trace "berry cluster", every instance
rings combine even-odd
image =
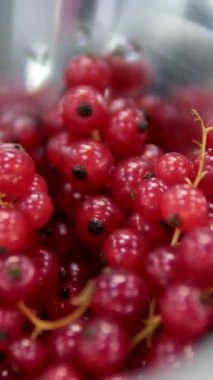
[[[17,380],[126,380],[132,378],[131,371],[165,365],[180,367],[183,360],[192,360],[195,345],[213,326],[213,127],[210,119],[213,99],[204,89],[189,88],[174,92],[169,99],[160,99],[146,89],[154,79],[154,69],[138,55],[136,60],[120,53],[102,56],[86,54],[73,58],[65,69],[66,92],[51,109],[41,113],[35,103],[16,98],[0,105],[0,379]],[[198,144],[191,143],[194,138]]]

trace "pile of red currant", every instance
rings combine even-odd
[[[110,54],[103,56],[85,54],[72,58],[65,70],[66,90],[56,104],[45,112],[39,111],[39,105],[22,98],[14,98],[6,102],[0,101],[0,380],[117,380],[132,379],[132,371],[144,371],[161,366],[179,367],[193,358],[195,344],[209,332],[213,325],[213,119],[213,96],[207,90],[192,87],[176,90],[166,98],[159,97],[151,91],[156,76],[150,65],[141,58],[131,60],[123,54]]]

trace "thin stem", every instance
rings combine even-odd
[[[173,238],[172,236],[171,246],[173,246],[177,244],[178,243],[181,232],[179,228],[176,228],[174,231]]]
[[[72,303],[78,306],[72,313],[62,318],[55,321],[43,320],[37,317],[32,309],[27,306],[24,302],[20,301],[17,305],[18,308],[21,312],[35,327],[31,336],[34,340],[38,335],[38,334],[45,330],[53,330],[64,327],[68,325],[81,317],[85,313],[89,306],[94,287],[94,283],[91,279],[86,285],[80,295],[72,300]]]
[[[132,349],[142,341],[150,337],[156,330],[161,324],[161,319],[160,315],[157,315],[147,320],[146,324],[147,324],[142,330],[133,337],[132,342]]]

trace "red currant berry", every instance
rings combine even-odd
[[[77,321],[65,327],[52,332],[49,338],[48,343],[48,347],[50,347],[50,354],[53,360],[66,362],[67,363],[75,362],[76,358],[76,349],[79,337],[82,331],[84,325],[83,321]]]
[[[163,150],[158,146],[154,144],[150,144],[150,143],[144,145],[144,149],[141,157],[149,161],[150,165],[154,168],[152,169],[155,170],[155,165],[160,158],[163,154]]]
[[[208,205],[205,197],[200,190],[189,185],[180,184],[171,187],[167,190],[162,195],[160,202],[161,216],[170,226],[179,228],[183,231],[187,231],[192,229],[205,223],[207,219],[208,211]]]
[[[63,131],[65,128],[64,122],[63,121],[59,110],[58,107],[53,107],[47,111],[43,116],[42,121],[42,127],[44,131],[45,134],[48,138],[58,133]]]
[[[53,205],[50,197],[46,193],[37,191],[36,192],[32,192],[28,193],[21,197],[17,203],[17,206],[20,211],[24,214],[29,224],[32,229],[37,229],[42,227],[47,223],[51,216],[53,212]]]
[[[61,114],[67,127],[70,131],[75,132],[81,135],[87,135],[95,129],[101,129],[106,122],[107,112],[106,105],[104,99],[100,93],[95,89],[91,87],[87,86],[80,86],[74,88],[67,93],[62,100],[60,106]]]
[[[183,239],[178,247],[178,253],[177,251],[178,261],[178,266],[180,275],[185,277],[186,279],[190,279],[194,283],[198,285],[211,286],[213,285],[213,231],[206,227],[200,227],[189,232]]]
[[[114,372],[122,367],[126,359],[130,349],[130,342],[127,333],[114,321],[103,319],[95,319],[87,323],[81,334],[77,343],[77,350],[78,360],[83,368],[85,370],[89,373],[99,375],[114,373]]]
[[[136,191],[135,208],[141,215],[145,220],[153,222],[160,221],[161,217],[160,201],[163,195],[167,188],[167,187],[161,180],[154,178],[149,178],[141,181]]]
[[[147,120],[142,112],[136,109],[127,108],[120,111],[113,115],[104,129],[104,135],[105,139],[113,153],[123,157],[126,157],[134,155],[138,155],[142,153],[144,148],[144,143],[146,138],[148,126]]]
[[[138,324],[143,315],[146,305],[148,295],[146,285],[142,278],[140,276],[133,272],[125,270],[115,270],[111,272],[101,274],[96,280],[94,293],[92,297],[91,308],[93,313],[98,316],[106,316],[118,321],[128,330],[133,331],[138,328]]]
[[[29,155],[24,151],[16,148],[12,149],[0,149],[0,165],[1,169],[0,178],[0,190],[2,194],[6,194],[8,196],[13,196],[17,197],[25,193],[31,184],[35,173],[35,169],[33,161]]]
[[[88,85],[96,88],[102,92],[109,87],[111,76],[110,68],[105,60],[98,56],[92,55],[81,55],[74,58],[69,62],[66,68],[65,73],[65,77],[68,87],[71,88],[80,85]]]
[[[190,164],[187,158],[184,156],[178,153],[174,152],[170,152],[161,156],[157,162],[155,168],[156,172],[156,176],[168,185],[173,185],[181,183],[185,183],[186,178],[188,178],[190,169]]]
[[[83,140],[71,144],[67,150],[63,160],[61,164],[60,169],[62,172],[73,186],[74,189],[81,192],[88,193],[97,191],[106,186],[109,178],[110,172],[112,168],[113,162],[113,157],[109,149],[104,144],[90,140]]]
[[[20,336],[22,335],[22,331],[24,324],[24,318],[22,314],[16,309],[12,307],[6,306],[1,306],[0,309],[0,351],[3,351],[8,349],[10,344],[16,339]]]
[[[40,372],[44,366],[47,358],[47,354],[43,344],[37,340],[33,340],[28,338],[23,338],[16,341],[10,346],[9,351],[10,364],[23,374],[35,375],[34,374],[40,373]]]
[[[41,373],[41,374],[36,380],[83,380],[83,379],[79,373],[73,368],[69,365],[67,364],[63,364],[59,363],[46,368],[44,372]]]
[[[110,187],[114,197],[118,200],[122,207],[128,209],[132,209],[134,205],[136,190],[138,186],[141,182],[145,175],[148,175],[151,171],[150,165],[149,165],[148,161],[139,157],[133,157],[120,162],[113,171],[111,178]]]
[[[57,167],[60,166],[63,159],[64,154],[66,154],[67,147],[68,148],[76,139],[75,137],[66,132],[61,132],[49,138],[47,145],[47,155],[48,159],[53,165]]]
[[[213,199],[213,149],[208,149],[206,152],[205,157],[203,171],[205,174],[203,178],[201,180],[198,187],[206,196]],[[192,164],[191,173],[190,178],[191,176],[192,181],[195,180],[198,170],[200,160],[200,156],[196,156]]]
[[[129,269],[137,272],[141,272],[143,266],[144,258],[148,248],[146,239],[142,236],[137,235],[133,230],[125,228],[126,229],[122,229],[116,230],[108,237],[104,243],[103,248],[103,252],[106,258],[108,265],[113,268],[119,268]]]
[[[0,296],[1,300],[7,303],[13,304],[21,300],[25,301],[27,299],[34,294],[37,289],[37,278],[36,269],[32,261],[27,256],[18,254],[20,255],[12,255],[0,261]]]
[[[18,210],[14,208],[6,208],[4,209],[0,209],[0,249],[4,251],[6,250],[13,251],[18,251],[21,249],[26,248],[28,240],[30,233],[30,229],[26,219],[24,215]]]
[[[160,308],[163,324],[166,330],[179,339],[184,340],[191,340],[197,338],[206,332],[210,326],[212,321],[212,304],[211,297],[204,293],[196,287],[179,284],[170,286],[165,292],[161,300]]]
[[[28,187],[28,192],[40,192],[47,193],[48,191],[47,183],[43,177],[36,173],[33,178],[32,182],[29,188]]]
[[[123,221],[123,212],[115,202],[109,197],[100,195],[100,196],[89,197],[82,201],[77,212],[76,219],[76,225],[79,237],[81,238],[83,242],[92,247],[101,247],[104,241],[109,234],[116,229],[120,227]]]
[[[144,266],[145,278],[146,276],[148,286],[152,294],[158,295],[172,283],[176,278],[176,260],[177,262],[176,248],[169,246],[165,246],[163,247],[159,247],[148,253],[148,254],[145,260]]]

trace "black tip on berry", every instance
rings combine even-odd
[[[92,108],[90,104],[85,102],[86,103],[82,103],[77,109],[78,114],[83,117],[90,117],[92,114]]]
[[[85,180],[87,177],[87,173],[84,167],[78,164],[76,165],[72,168],[72,173],[74,177],[78,180]]]
[[[4,246],[0,246],[0,255],[3,254],[7,253],[7,250]]]
[[[146,120],[144,120],[146,119],[142,120],[138,123],[137,128],[138,126],[138,132],[140,133],[144,133],[146,132],[148,128],[148,124]]]
[[[105,227],[103,221],[99,220],[94,218],[95,219],[91,219],[88,223],[88,227],[87,225],[88,231],[88,232],[94,235],[98,236],[104,233],[105,229]]]
[[[204,306],[208,306],[212,303],[212,299],[210,295],[211,294],[206,293],[208,292],[203,292],[199,297],[199,299],[200,303]]]
[[[180,227],[182,223],[182,222],[179,216],[177,215],[174,215],[170,216],[167,222],[169,226],[174,227]]]
[[[70,290],[68,286],[63,286],[60,290],[60,298],[65,299],[70,298],[71,294]]]
[[[3,342],[7,340],[8,339],[8,335],[7,331],[3,330],[0,330],[0,342]],[[0,356],[0,361],[1,359],[1,354]]]
[[[22,280],[22,273],[21,268],[16,264],[11,265],[8,269],[8,274],[11,280],[15,281],[19,281]]]
[[[144,176],[143,178],[146,179],[155,178],[156,177],[154,173],[152,172],[147,172]]]

